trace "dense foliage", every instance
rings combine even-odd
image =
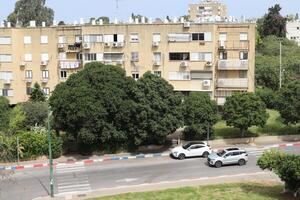
[[[135,146],[146,143],[160,143],[164,142],[166,135],[177,129],[180,125],[179,120],[181,112],[176,108],[180,107],[181,101],[180,97],[173,92],[173,87],[159,77],[146,73],[140,80],[136,82],[130,77],[126,77],[125,71],[119,67],[115,66],[108,66],[95,62],[86,65],[85,69],[72,76],[64,83],[57,86],[50,99],[50,104],[53,111],[54,121],[58,129],[73,135],[77,140],[78,144],[86,150],[90,147],[103,148],[113,150]]]
[[[20,22],[22,26],[28,26],[31,20],[35,20],[37,24],[37,25],[41,26],[42,22],[46,22],[47,26],[51,25],[54,17],[54,12],[52,9],[45,6],[46,0],[17,0],[15,4],[15,8],[13,12],[7,17],[7,20],[12,23],[13,27],[17,22],[18,21]]]
[[[201,140],[206,139],[208,130],[212,131],[212,126],[216,123],[218,119],[217,110],[217,106],[216,102],[211,100],[211,99],[207,93],[197,92],[193,92],[185,99],[183,107],[183,113],[184,121],[186,126],[184,130],[184,137],[186,140],[201,139]]]
[[[282,181],[285,182],[286,188],[287,189],[295,193],[300,189],[300,156],[298,155],[288,154],[281,152],[277,150],[273,150],[266,152],[261,156],[257,162],[257,164],[260,168],[264,170],[267,169],[274,172],[276,174],[277,174]]]
[[[22,104],[21,104],[23,112],[24,112],[26,117],[25,122],[26,128],[29,129],[34,126],[44,126],[46,125],[46,121],[48,114],[48,104],[45,102],[35,102],[29,101]]]
[[[0,132],[3,131],[7,130],[9,122],[9,116],[10,112],[9,101],[7,98],[0,96],[0,111],[1,109],[0,116]]]
[[[266,123],[268,116],[266,112],[266,106],[262,100],[256,95],[252,93],[236,93],[227,98],[224,106],[223,117],[226,122],[227,126],[233,126],[240,129],[242,138],[244,136],[246,130],[250,127],[254,125],[258,126],[262,126]]]
[[[265,103],[267,108],[270,109],[276,109],[277,107],[277,93],[271,89],[266,87],[260,87],[256,89],[256,95],[260,97],[263,102]]]
[[[39,102],[45,102],[46,100],[46,96],[42,90],[40,85],[37,83],[35,83],[29,98],[30,101]]]
[[[278,94],[278,98],[277,103],[278,101],[278,105],[277,107],[281,115],[281,116],[286,124],[290,123],[295,124],[299,122],[300,122],[300,81],[294,81],[285,86],[279,90]]]

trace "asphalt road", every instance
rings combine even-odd
[[[248,150],[249,156],[249,162],[244,166],[226,166],[219,169],[207,166],[206,159],[198,158],[187,159],[182,161],[173,159],[168,157],[154,158],[136,160],[116,161],[104,162],[86,166],[82,164],[71,164],[59,166],[55,170],[55,195],[62,196],[76,192],[83,193],[100,189],[111,188],[134,185],[159,183],[203,178],[204,181],[214,177],[227,177],[230,179],[236,179],[236,175],[240,174],[244,175],[262,172],[256,165],[257,160],[264,150],[256,149]],[[0,181],[0,200],[26,200],[49,195],[49,168],[41,168],[39,169],[27,169],[15,172],[10,179]],[[285,147],[283,151],[294,154],[300,154],[300,147]],[[260,174],[256,175],[263,179],[263,175]]]

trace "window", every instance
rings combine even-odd
[[[228,75],[227,71],[219,71],[219,78],[227,78],[228,76]]]
[[[106,43],[110,43],[114,42],[114,36],[112,35],[104,35],[104,42]]]
[[[155,62],[161,62],[161,53],[159,52],[155,52],[153,55],[154,59],[153,57],[154,61]]]
[[[42,70],[42,78],[44,79],[48,79],[49,77],[49,71],[47,70]]]
[[[160,42],[161,40],[161,38],[160,33],[154,33],[153,36],[153,42]]]
[[[82,41],[82,36],[80,35],[76,35],[75,38],[75,43],[81,43]]]
[[[240,60],[248,60],[248,52],[240,52]]]
[[[219,41],[227,41],[227,33],[220,33],[219,36]]]
[[[63,44],[66,43],[66,36],[59,36],[58,38],[58,42],[59,44]]]
[[[239,71],[239,78],[247,78],[247,71]]]
[[[32,79],[33,75],[32,70],[26,70],[25,73],[25,78]]]
[[[114,42],[118,42],[123,43],[124,41],[124,35],[122,34],[118,34],[117,36],[117,40]]]
[[[84,42],[89,43],[99,43],[103,42],[103,36],[101,35],[84,35],[83,40],[84,38]]]
[[[211,71],[192,71],[190,72],[191,80],[212,80],[213,75]]]
[[[153,74],[159,77],[161,77],[161,71],[154,71]]]
[[[41,61],[49,61],[49,55],[47,53],[43,53],[42,55],[41,53]]]
[[[169,72],[169,80],[190,80],[190,72]]]
[[[203,33],[193,33],[192,36],[192,40],[195,41],[212,41],[212,37],[211,32],[207,32]]]
[[[50,93],[50,88],[46,87],[47,88],[43,88],[43,91],[45,95],[49,95]]]
[[[25,54],[24,59],[25,62],[31,62],[32,60],[32,54]]]
[[[139,61],[139,53],[137,52],[131,52],[131,61],[135,62]]]
[[[65,70],[61,70],[60,73],[60,78],[67,78],[67,71]]]
[[[26,87],[26,93],[27,95],[31,95],[32,91],[32,88],[30,87]]]
[[[139,78],[139,72],[132,72],[132,78],[137,81]]]
[[[11,97],[13,96],[13,90],[11,89],[3,89],[2,92],[2,96]]]
[[[97,59],[97,54],[95,53],[85,53],[84,56],[84,60],[87,61],[96,61]]]
[[[168,34],[168,38],[169,42],[189,42],[190,40],[190,34]]]
[[[41,36],[41,44],[48,44],[48,36]]]
[[[136,42],[139,42],[139,35],[136,33],[132,33],[130,36],[130,42],[134,42],[132,43]]]
[[[123,61],[123,53],[104,53],[103,58],[104,61],[112,62],[117,61]]]
[[[220,52],[220,59],[223,60],[227,60],[227,52]]]
[[[240,41],[247,41],[248,39],[248,33],[240,33]]]
[[[190,60],[190,53],[169,53],[169,60],[179,61],[186,60]]]
[[[0,39],[0,45],[7,45],[11,44],[11,37],[7,36],[1,36]]]
[[[13,76],[13,73],[10,71],[1,71],[0,74],[0,80],[12,80]]]
[[[78,60],[82,60],[83,58],[83,54],[81,53],[77,53],[76,56],[77,61]]]
[[[12,62],[12,55],[6,54],[0,54],[0,62]]]
[[[194,52],[192,53],[191,54],[191,61],[201,61],[212,62],[212,53],[206,52],[208,53],[204,52]]]
[[[24,36],[24,44],[31,44],[31,36]]]
[[[67,57],[66,52],[60,52],[58,55],[59,60],[66,60]]]

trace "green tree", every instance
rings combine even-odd
[[[258,87],[255,92],[257,96],[259,96],[264,103],[265,103],[267,108],[270,109],[276,109],[277,107],[277,93],[271,89],[266,87]]]
[[[35,82],[34,87],[30,95],[29,101],[30,99],[30,101],[39,102],[45,102],[46,100],[46,96],[42,90],[41,89],[40,85],[37,82],[36,84]]]
[[[265,170],[267,169],[274,172],[276,174],[277,174],[282,181],[285,182],[285,188],[290,191],[294,193],[296,197],[297,195],[297,191],[299,191],[300,187],[300,156],[298,155],[293,155],[284,153],[277,150],[273,150],[265,152],[264,152],[262,156],[258,159],[257,164],[261,169]]]
[[[64,21],[59,21],[58,26],[62,26],[66,25]]]
[[[22,104],[22,109],[26,117],[25,122],[26,126],[28,130],[32,127],[37,126],[44,126],[46,125],[46,121],[48,114],[48,104],[45,102],[38,102],[32,101],[28,101]]]
[[[191,140],[194,139],[202,139],[206,138],[206,136],[208,129],[212,131],[212,126],[216,123],[218,118],[217,111],[217,105],[215,101],[212,101],[207,93],[197,92],[193,92],[185,99],[183,107],[183,114],[184,120],[186,127],[184,131],[185,139]]]
[[[277,107],[280,113],[282,118],[283,118],[285,123],[288,124],[290,123],[295,124],[299,122],[300,120],[300,81],[296,81],[290,83],[279,90],[278,95],[278,105]]]
[[[37,25],[41,26],[42,22],[46,22],[47,25],[51,25],[52,22],[54,17],[54,12],[52,9],[45,6],[46,0],[18,0],[15,4],[15,8],[14,10],[7,18],[8,21],[12,22],[12,25],[15,25],[18,21],[20,22],[22,26],[28,26],[31,20],[35,20],[37,24]]]
[[[10,109],[9,104],[9,100],[7,98],[3,97],[0,96],[0,111],[1,109],[0,116],[0,132],[2,131],[6,131],[8,127],[9,121]]]
[[[166,80],[155,75],[151,74],[151,72],[146,72],[137,82],[137,86],[141,96],[137,99],[139,104],[142,108],[137,122],[138,124],[138,130],[142,132],[142,135],[147,135],[146,139],[143,143],[154,144],[162,144],[166,141],[166,136],[172,133],[177,129],[183,125],[182,118],[182,96],[178,93],[174,92],[173,86],[169,84]]]
[[[125,71],[119,67],[115,66],[107,66],[97,62],[93,62],[86,65],[84,69],[77,73],[69,77],[67,81],[58,85],[49,99],[51,107],[53,111],[54,122],[57,128],[73,135],[77,140],[81,147],[82,151],[90,150],[95,147],[97,148],[101,147],[110,150],[114,150],[129,146],[129,142],[133,142],[139,139],[127,139],[136,132],[131,132],[132,129],[128,130],[127,127],[132,127],[131,118],[133,115],[131,109],[135,109],[135,102],[131,99],[136,98],[133,90],[136,89],[136,83],[132,78],[126,77]],[[133,137],[139,138],[139,134]]]
[[[103,16],[102,16],[97,19],[98,24],[99,22],[102,18],[103,24],[109,24],[110,22],[110,21],[109,17]]]
[[[140,24],[142,21],[143,16],[145,19],[146,24],[148,22],[148,18],[142,15],[138,14],[136,14],[132,13],[131,15],[132,19],[136,19],[137,18]]]
[[[17,132],[25,129],[25,121],[26,117],[21,105],[16,105],[12,110],[10,114],[9,127],[9,132],[12,134],[18,133]]]
[[[273,7],[269,8],[268,12],[264,17],[262,26],[260,32],[261,30],[260,34],[263,38],[264,37],[271,35],[274,35],[278,37],[285,37],[286,33],[286,18],[285,18],[280,14],[281,8],[279,4],[275,4]]]
[[[259,97],[252,93],[236,93],[227,98],[224,105],[223,118],[225,119],[228,126],[233,126],[240,129],[241,135],[243,138],[245,135],[245,131],[250,127],[254,125],[258,126],[262,126],[266,123],[268,116],[266,110],[266,106],[262,100]]]

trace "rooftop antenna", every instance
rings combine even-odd
[[[115,0],[116,2],[116,9],[115,18],[118,18],[119,10],[119,0]]]

